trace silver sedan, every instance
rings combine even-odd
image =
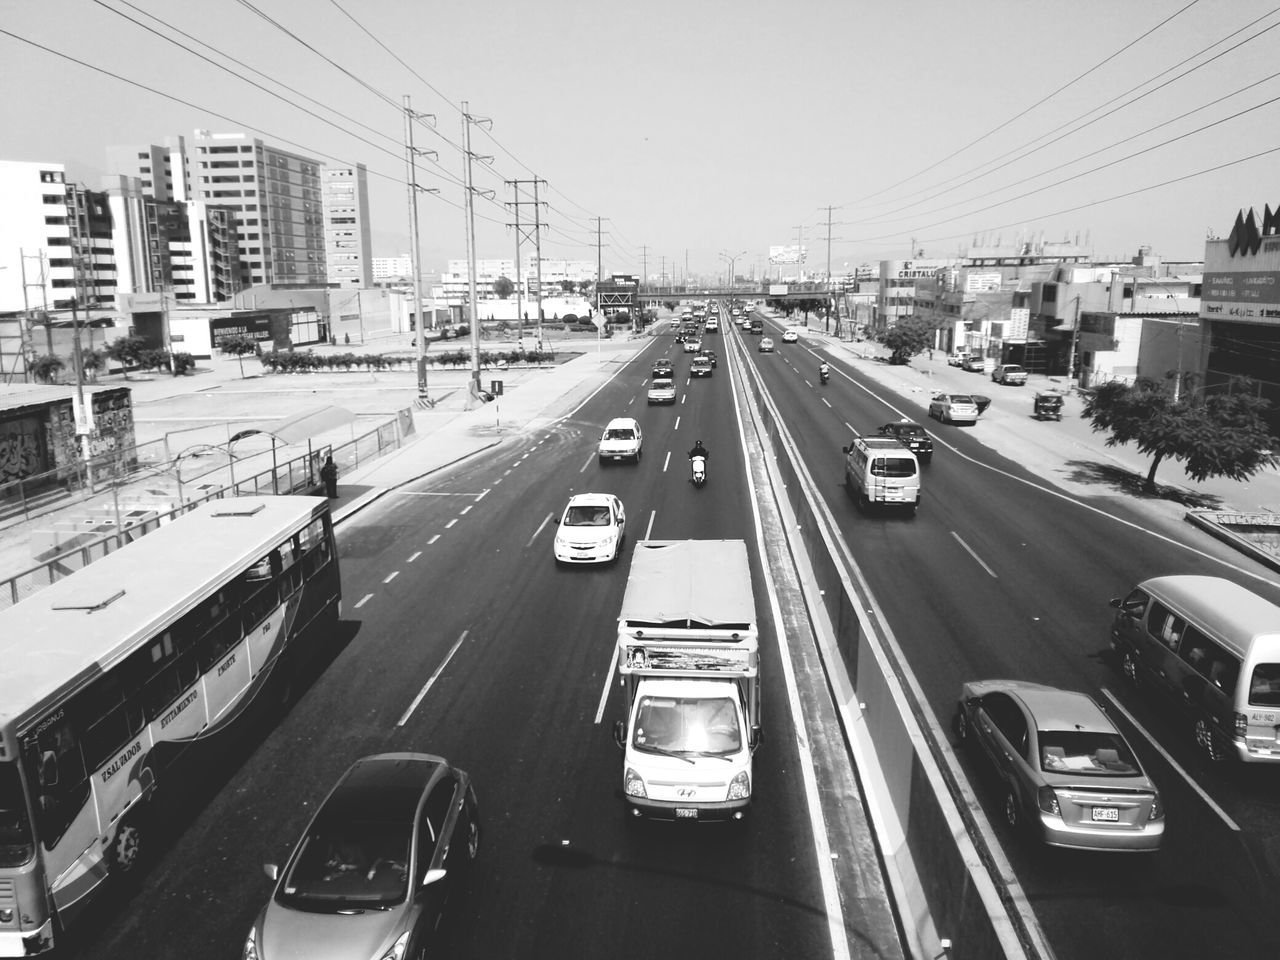
[[[1145,773],[1130,746],[1098,704],[1087,695],[1029,682],[1005,680],[965,682],[958,703],[956,730],[959,740],[992,766],[1002,788],[1004,818],[1011,828],[1029,833],[1050,846],[1092,850],[1153,851],[1161,846],[1165,824],[1163,803],[1155,786]]]

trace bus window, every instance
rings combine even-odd
[[[103,677],[78,698],[77,709],[84,723],[83,746],[85,764],[92,769],[100,767],[122,746],[143,728],[145,721],[141,703],[129,696],[120,672]]]
[[[32,732],[21,737],[23,757],[31,790],[39,834],[45,846],[51,848],[55,846],[87,798],[89,790],[84,761],[74,727],[65,709],[59,709],[54,715],[35,724]],[[4,789],[0,787],[0,795],[5,795]],[[0,800],[0,808],[6,805]]]
[[[20,775],[16,763],[2,762],[0,766],[0,867],[18,867],[30,860],[35,854],[34,842],[27,816]]]

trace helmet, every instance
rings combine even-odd
[[[703,446],[703,442],[699,439],[695,441],[695,447],[699,447]]]

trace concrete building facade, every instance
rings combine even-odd
[[[356,289],[372,287],[373,279],[367,169],[362,163],[353,167],[325,166],[321,169],[322,205],[324,220],[325,254],[328,282],[340,288]]]

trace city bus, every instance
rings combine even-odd
[[[0,957],[45,953],[108,877],[136,870],[147,847],[151,802],[184,780],[173,764],[180,757],[198,760],[203,742],[217,749],[240,719],[259,714],[248,708],[285,698],[292,679],[340,616],[340,586],[335,539],[326,498],[281,496],[213,499],[0,613],[0,942]]]

